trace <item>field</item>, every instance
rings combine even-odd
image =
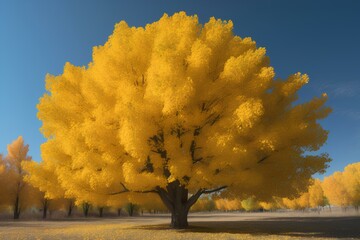
[[[190,214],[189,218],[190,228],[185,230],[177,230],[169,229],[168,225],[169,221],[169,215],[147,215],[136,217],[104,218],[104,219],[95,218],[81,219],[57,219],[42,221],[10,221],[0,220],[0,239],[105,239],[213,239],[215,240],[222,239],[327,239],[334,238],[339,239],[360,238],[360,215],[354,212],[333,212],[333,213],[296,212],[254,213],[198,213]]]

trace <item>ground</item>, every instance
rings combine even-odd
[[[69,219],[55,219],[43,221],[18,221],[0,220],[0,239],[5,239],[7,240],[16,239],[125,239],[129,240],[136,239],[212,239],[216,240],[223,239],[326,239],[330,238],[343,239],[360,238],[360,214],[353,212],[323,212],[319,214],[315,212],[290,212],[245,213],[194,213],[189,216],[190,229],[184,230],[174,230],[169,228],[169,215],[147,215],[136,217],[107,218],[103,219],[95,218],[81,219],[83,218]]]

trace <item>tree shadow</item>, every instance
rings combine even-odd
[[[189,228],[181,231],[187,232],[220,233],[247,234],[256,235],[280,235],[296,237],[308,237],[306,238],[317,237],[344,238],[360,238],[360,217],[280,217],[276,218],[264,218],[260,220],[224,221],[207,221],[189,222]],[[142,229],[169,229],[169,225],[161,224],[163,225],[143,226]]]

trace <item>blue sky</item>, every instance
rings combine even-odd
[[[39,131],[41,124],[36,118],[38,100],[44,93],[44,78],[47,72],[56,75],[62,73],[64,64],[68,61],[76,65],[86,65],[91,61],[92,47],[106,42],[107,38],[112,32],[115,23],[124,20],[134,26],[141,26],[156,21],[165,13],[171,14],[182,10],[199,16],[200,22],[205,23],[212,16],[226,20],[232,19],[235,34],[244,37],[250,36],[261,46],[266,48],[278,77],[283,78],[298,71],[309,74],[310,82],[300,93],[300,102],[327,91],[329,97],[328,105],[333,108],[333,113],[321,123],[330,132],[329,139],[321,150],[329,153],[333,160],[325,175],[331,174],[335,171],[343,169],[347,164],[360,161],[360,14],[360,1],[315,1],[311,0],[307,1],[252,1],[176,0],[92,1],[70,0],[60,1],[34,0],[30,1],[0,0],[0,152],[6,154],[6,146],[21,134],[30,146],[30,154],[36,160],[40,160],[40,144],[45,141]]]

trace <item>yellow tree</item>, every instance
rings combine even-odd
[[[299,197],[295,198],[283,198],[283,205],[287,208],[295,210],[305,210],[305,209],[310,207],[310,194],[307,192],[303,192]]]
[[[7,204],[13,209],[13,215],[14,219],[19,219],[21,211],[32,205],[34,202],[33,193],[34,195],[35,191],[33,187],[25,182],[23,178],[27,173],[22,167],[22,162],[29,162],[33,159],[29,156],[28,157],[29,146],[24,144],[23,138],[20,135],[17,139],[7,146],[8,153],[6,157],[7,166],[7,173],[5,185],[6,185],[6,192],[5,196]]]
[[[242,200],[241,203],[242,208],[246,210],[244,211],[252,211],[257,210],[261,207],[260,206],[258,202],[255,197],[249,197],[249,198]]]
[[[24,180],[29,183],[36,188],[40,190],[43,194],[40,199],[41,204],[45,207],[50,203],[50,200],[55,200],[54,203],[49,206],[52,210],[62,204],[66,207],[68,217],[69,215],[70,217],[75,206],[75,200],[71,198],[66,198],[65,191],[61,186],[58,180],[56,172],[56,167],[53,162],[48,161],[46,162],[37,163],[33,161],[22,162],[23,169],[31,174],[24,175]],[[44,218],[46,218],[46,212],[44,212]]]
[[[325,178],[324,179],[323,184],[322,184],[325,196],[326,196],[331,204],[343,207],[344,208],[351,205],[351,198],[345,186],[344,182],[343,173],[341,172],[335,172],[334,174]]]
[[[241,201],[240,200],[235,198],[236,199],[229,199],[225,198],[213,197],[216,209],[224,211],[231,211],[238,210],[242,209]]]
[[[203,197],[199,198],[197,202],[191,207],[190,211],[193,212],[198,212],[211,211],[215,210],[216,205],[215,204],[214,200],[212,198],[205,196],[207,197]]]
[[[325,207],[325,197],[324,192],[322,188],[322,184],[320,180],[318,179],[314,179],[314,181],[312,185],[310,185],[308,190],[309,196],[309,206],[313,208]]]
[[[343,175],[343,183],[347,191],[350,198],[350,204],[358,211],[359,211],[360,201],[360,162],[356,163],[355,163],[347,165],[344,170]]]
[[[4,203],[5,186],[5,164],[2,153],[1,155],[0,153],[0,208]]]
[[[281,208],[283,208],[283,200],[281,198],[277,197],[273,197],[270,201],[264,202],[265,201],[259,202],[259,205],[265,210],[271,211],[274,210]]]
[[[307,187],[312,174],[323,171],[329,159],[326,155],[306,155],[309,151],[318,150],[327,139],[327,133],[317,121],[327,116],[331,109],[324,106],[327,98],[325,94],[306,103],[295,105],[298,90],[308,82],[308,76],[297,73],[284,80],[276,79],[264,48],[257,48],[255,42],[249,38],[241,38],[234,35],[232,22],[212,18],[204,25],[199,24],[197,16],[188,16],[183,12],[170,16],[165,15],[158,21],[143,27],[130,27],[123,21],[117,24],[113,33],[105,44],[94,48],[92,62],[86,67],[77,67],[66,62],[63,74],[57,76],[47,75],[46,88],[48,92],[40,99],[38,117],[43,122],[42,131],[48,141],[41,146],[43,162],[54,162],[59,183],[69,197],[79,198],[90,196],[98,198],[129,192],[156,193],[172,214],[171,226],[184,229],[188,224],[187,219],[188,211],[201,195],[222,190],[234,195],[255,196],[261,201],[276,196],[287,196]]]

